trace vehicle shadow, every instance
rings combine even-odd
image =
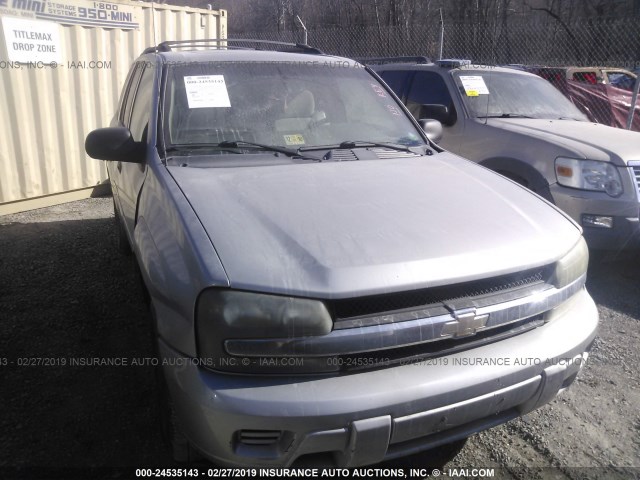
[[[3,414],[0,421],[0,466],[81,467],[160,465],[168,460],[166,450],[159,438],[158,411],[149,318],[131,258],[119,255],[114,246],[113,218],[86,220],[31,223],[12,223],[0,225],[0,309],[3,319],[0,323],[0,349],[6,361],[0,377],[0,389],[3,393]]]
[[[640,318],[640,251],[627,251],[614,256],[605,255],[597,252],[591,254],[587,278],[587,288],[594,301],[599,305],[636,318]]]

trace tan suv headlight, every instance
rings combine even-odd
[[[583,190],[600,191],[606,192],[610,197],[619,197],[623,192],[622,182],[619,172],[615,166],[607,162],[588,160],[583,160],[560,157],[555,160],[556,177],[559,184],[565,186]]]
[[[588,265],[589,255],[587,244],[582,236],[579,242],[562,258],[556,262],[552,283],[558,288],[562,288],[578,279],[586,273]]]

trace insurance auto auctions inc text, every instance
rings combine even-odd
[[[415,468],[407,469],[399,468],[395,469],[375,468],[333,469],[303,468],[263,468],[259,469],[249,469],[250,472],[261,478],[425,478],[429,477],[476,478],[490,478],[495,476],[495,469],[491,468],[464,468],[446,469],[442,471],[438,469]],[[246,475],[247,479],[253,475]]]

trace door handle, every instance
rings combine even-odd
[[[123,162],[119,161],[117,163],[117,169],[120,174],[122,170],[122,163]]]

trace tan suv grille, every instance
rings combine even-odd
[[[631,166],[632,171],[632,175],[635,183],[636,189],[636,191],[638,195],[638,199],[640,200],[640,161],[635,161],[628,164]]]

